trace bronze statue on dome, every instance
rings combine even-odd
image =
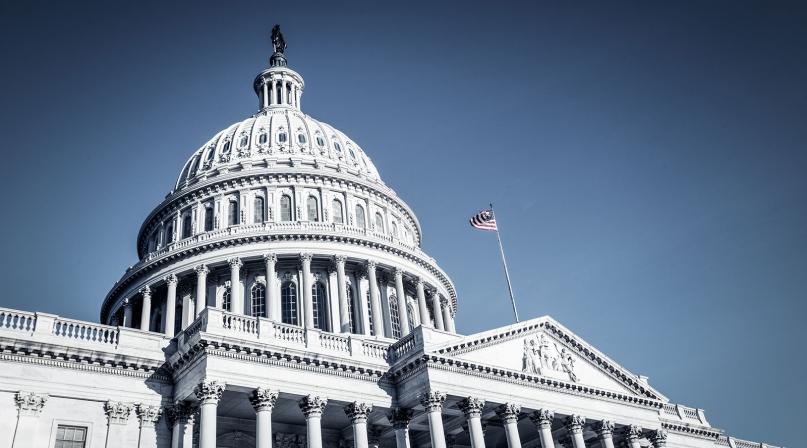
[[[275,25],[272,30],[271,38],[275,53],[284,53],[287,46],[280,30],[280,25]]]

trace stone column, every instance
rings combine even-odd
[[[596,422],[593,426],[593,428],[598,435],[602,446],[602,448],[614,448],[613,439],[613,431],[615,426],[613,422],[608,420],[601,420],[603,421]]]
[[[395,408],[386,414],[387,418],[391,423],[396,435],[396,448],[410,448],[409,436],[408,432],[409,424],[413,415],[413,411],[410,409]]]
[[[406,298],[403,285],[403,270],[396,267],[394,270],[395,285],[398,298],[399,317],[402,337],[409,334],[410,330],[407,301]]]
[[[328,400],[317,396],[309,395],[300,400],[298,404],[306,419],[306,425],[307,429],[306,434],[308,443],[307,448],[322,448],[321,423],[321,418]]]
[[[216,448],[217,405],[225,388],[224,384],[220,384],[216,381],[205,380],[195,387],[194,391],[199,402],[200,411],[199,426],[199,448]]]
[[[12,448],[27,448],[36,446],[45,440],[38,441],[38,435],[40,431],[38,424],[39,417],[43,408],[49,397],[47,394],[38,394],[20,391],[15,396],[16,405],[18,410],[18,417],[16,427],[13,436]]]
[[[377,425],[373,425],[368,428],[367,432],[369,448],[379,448],[380,442],[380,438],[383,432],[383,428]]]
[[[530,417],[539,433],[541,442],[542,448],[554,448],[554,443],[552,437],[552,423],[554,419],[554,412],[546,409],[542,409],[534,412]]]
[[[585,425],[586,418],[580,415],[570,415],[565,418],[563,422],[572,439],[574,448],[586,448],[583,436],[583,428]]]
[[[194,310],[194,303],[192,299],[192,288],[189,283],[185,282],[182,287],[179,288],[179,294],[182,300],[182,308],[181,329],[183,330],[191,324],[195,315]]]
[[[104,409],[108,417],[108,427],[106,443],[106,448],[120,447],[125,445],[126,427],[128,419],[134,407],[133,404],[110,400],[105,403]]]
[[[356,271],[357,284],[356,287],[357,294],[354,298],[354,319],[361,323],[356,327],[361,329],[362,334],[369,336],[371,335],[370,327],[371,319],[370,314],[371,310],[367,309],[368,303],[366,297],[368,289],[365,289],[364,284],[364,280],[368,280],[367,287],[369,289],[369,281],[365,271]]]
[[[230,280],[231,288],[230,294],[231,306],[231,312],[241,315],[244,315],[244,299],[240,290],[240,270],[243,264],[240,258],[236,257],[228,260],[231,271],[231,276]]]
[[[416,285],[418,305],[419,312],[421,325],[425,327],[433,327],[429,314],[427,307],[424,288],[424,281],[421,277],[417,276],[414,280]]]
[[[430,292],[432,300],[433,308],[433,313],[435,321],[435,325],[437,329],[445,331],[445,326],[444,326],[442,309],[441,304],[441,296],[434,290]]]
[[[507,403],[500,406],[496,409],[496,414],[502,419],[504,426],[508,448],[521,448],[521,444],[517,426],[518,420],[521,410],[520,405],[509,403]]]
[[[169,337],[174,337],[175,329],[176,296],[178,280],[177,276],[174,274],[170,274],[163,278],[167,285],[166,311],[165,314],[165,334]]]
[[[277,93],[277,80],[273,78],[271,81],[272,83],[271,100],[271,104],[278,104]]]
[[[123,327],[133,328],[133,315],[132,304],[131,299],[127,298],[123,300],[124,316],[124,320]]]
[[[268,253],[263,256],[266,267],[266,279],[267,309],[267,315],[269,319],[276,321],[281,321],[281,307],[277,290],[277,275],[276,268],[277,256],[273,253]]]
[[[271,419],[272,413],[278,394],[267,389],[261,388],[254,389],[249,399],[256,413],[256,443],[255,448],[272,448],[272,428]]]
[[[655,430],[651,432],[648,438],[651,442],[654,448],[662,448],[666,447],[667,433],[665,429],[658,429],[660,430]]]
[[[267,94],[268,92],[267,83],[265,79],[262,80],[263,83],[262,88],[262,99],[261,97],[262,103],[262,107],[264,108],[268,106],[269,99]]]
[[[151,288],[147,285],[139,290],[142,297],[142,305],[141,316],[140,329],[144,331],[149,331],[150,318],[151,314]]]
[[[336,255],[334,258],[334,262],[336,266],[338,295],[340,331],[342,333],[351,333],[347,295],[345,277],[345,270],[344,270],[347,257],[343,255]]]
[[[453,333],[453,320],[451,315],[451,311],[448,299],[440,297],[441,302],[443,314],[443,318],[444,326],[445,331]]]
[[[376,269],[379,264],[373,260],[368,260],[366,264],[367,266],[367,274],[369,282],[370,300],[371,309],[370,318],[372,321],[375,335],[383,335],[384,329],[382,315],[380,307],[379,292],[377,281]]]
[[[420,400],[426,411],[429,425],[431,446],[433,448],[446,448],[445,437],[441,413],[443,405],[446,399],[446,393],[430,390],[422,396]]]
[[[368,448],[368,441],[367,420],[368,416],[372,411],[372,405],[361,403],[357,401],[348,405],[344,409],[344,411],[351,421],[352,425],[354,441],[354,448]]]
[[[135,409],[139,419],[140,424],[140,428],[138,448],[157,448],[157,435],[155,427],[156,422],[158,421],[162,414],[162,408],[158,406],[154,406],[141,404],[137,404]]]
[[[197,288],[194,318],[198,317],[202,310],[207,307],[207,301],[206,297],[207,287],[207,277],[209,270],[207,266],[202,264],[195,267],[195,270],[197,274]]]
[[[178,403],[166,409],[169,426],[172,430],[171,448],[192,448],[193,428],[194,423],[198,409],[189,405],[181,403]]]
[[[304,326],[311,329],[315,328],[314,321],[311,274],[310,269],[311,265],[311,261],[313,257],[313,253],[300,253],[299,258],[302,264],[302,290],[304,319]]]
[[[637,425],[629,425],[622,428],[620,432],[624,439],[627,443],[630,448],[642,448],[639,441],[642,437],[643,431],[641,427]]]
[[[481,422],[481,413],[486,400],[475,397],[468,397],[458,402],[457,405],[464,414],[467,420],[469,434],[470,438],[471,448],[485,448],[485,444],[484,435]]]

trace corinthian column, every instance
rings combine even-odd
[[[267,308],[268,306],[267,315],[271,320],[277,321],[281,321],[280,304],[276,288],[277,288],[277,275],[276,268],[277,256],[273,253],[268,253],[264,255],[264,259],[266,267],[266,278]]]
[[[598,435],[600,441],[603,448],[614,448],[613,439],[613,431],[615,426],[613,422],[608,420],[601,420],[603,421],[596,422],[593,426],[593,428]]]
[[[222,395],[225,386],[215,381],[204,380],[195,388],[195,392],[200,404],[200,413],[199,448],[216,448],[217,405]]]
[[[565,418],[563,422],[573,441],[574,448],[586,448],[582,432],[585,425],[585,417],[578,415],[570,415]]]
[[[421,397],[421,403],[424,407],[426,411],[429,425],[431,446],[433,448],[446,448],[445,434],[441,414],[443,404],[446,399],[446,393],[430,390]]]
[[[105,411],[108,417],[108,427],[106,445],[108,447],[124,446],[125,443],[126,427],[129,417],[134,407],[133,404],[110,400],[105,403]],[[17,448],[15,444],[14,448]]]
[[[243,264],[240,258],[236,257],[228,260],[229,265],[231,269],[231,277],[230,281],[231,287],[230,295],[231,305],[231,312],[241,315],[244,315],[244,298],[240,290],[240,270]]]
[[[554,443],[552,437],[552,423],[554,419],[554,412],[549,410],[542,409],[534,412],[530,417],[539,433],[542,447],[545,448],[554,448]]]
[[[639,440],[642,436],[643,431],[641,427],[637,425],[629,425],[622,428],[621,433],[624,439],[627,443],[630,448],[641,448]]]
[[[421,325],[424,327],[433,327],[429,314],[427,307],[424,288],[424,281],[421,277],[417,276],[414,280],[416,285],[417,296],[420,319]]]
[[[652,444],[654,448],[662,448],[666,447],[667,434],[666,430],[661,429],[652,431],[648,437]]]
[[[354,448],[368,448],[368,443],[367,420],[368,416],[372,411],[372,405],[358,402],[347,405],[344,409],[346,415],[351,419],[354,439]]]
[[[124,316],[124,320],[123,325],[124,327],[133,328],[133,316],[132,303],[130,298],[125,298],[123,302]]]
[[[481,423],[481,413],[486,400],[475,397],[469,397],[457,402],[458,406],[465,416],[467,420],[468,430],[470,436],[471,448],[485,448],[484,432]]]
[[[258,388],[253,391],[249,399],[256,413],[256,448],[272,448],[272,433],[271,416],[278,394],[263,388]]]
[[[140,425],[140,430],[138,448],[155,448],[157,445],[157,436],[155,428],[156,423],[162,415],[162,408],[158,406],[154,406],[141,404],[137,404],[135,409],[139,419]]]
[[[401,336],[405,336],[409,334],[410,330],[407,301],[406,298],[403,285],[403,270],[396,267],[394,270],[394,274],[396,289],[396,293],[398,297],[398,304]]]
[[[302,264],[302,295],[304,299],[304,318],[305,328],[315,329],[313,308],[312,287],[310,267],[311,267],[311,261],[313,257],[313,253],[300,253],[299,258]]]
[[[195,317],[198,317],[202,309],[206,308],[207,304],[206,296],[207,288],[207,275],[210,271],[204,264],[194,267],[197,274],[197,289],[195,309]]]
[[[171,448],[183,448],[192,446],[193,432],[193,427],[198,409],[190,405],[178,403],[166,409],[169,426],[172,430]]]
[[[339,305],[340,329],[341,333],[351,333],[347,295],[345,277],[345,265],[347,257],[343,255],[336,255],[334,258],[334,262],[336,266],[338,297]]]
[[[435,325],[437,329],[445,331],[445,328],[443,320],[443,315],[441,305],[441,299],[440,295],[435,291],[437,290],[433,290],[429,293],[432,299],[433,309],[433,313],[435,320]]]
[[[173,337],[175,332],[176,296],[178,280],[177,276],[173,274],[170,274],[163,279],[166,282],[167,286],[166,311],[165,316],[165,334],[169,337]]]
[[[151,291],[150,286],[146,285],[139,291],[142,296],[142,305],[141,316],[140,329],[144,331],[149,331],[149,327],[151,312]]]
[[[443,310],[444,329],[449,332],[454,333],[453,324],[453,319],[451,315],[451,311],[448,299],[444,298],[441,298],[441,302]]]
[[[410,409],[395,408],[386,414],[387,418],[391,423],[396,435],[396,448],[410,448],[408,429],[409,425],[414,412]]]
[[[16,428],[13,434],[12,448],[26,448],[36,446],[36,437],[38,433],[38,421],[42,410],[49,397],[47,394],[37,394],[20,391],[16,394],[15,398],[18,414]],[[8,439],[4,437],[6,444]]]
[[[322,448],[321,423],[321,418],[328,400],[317,396],[309,395],[300,400],[298,404],[306,419],[308,448]]]
[[[520,405],[509,403],[507,403],[500,406],[496,409],[496,414],[503,420],[508,446],[508,448],[521,448],[521,444],[517,426],[519,416],[521,411]]]
[[[375,335],[383,335],[384,331],[384,328],[379,299],[379,293],[376,275],[377,262],[373,260],[368,260],[366,264],[367,266],[367,273],[370,289],[371,318]]]

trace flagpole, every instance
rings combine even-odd
[[[500,251],[502,256],[503,264],[506,276],[507,282],[512,304],[516,322],[518,324],[519,320],[515,302],[508,271],[501,241],[500,235],[498,229],[499,224],[497,220],[496,225],[496,230],[498,242],[500,247]],[[495,214],[492,203],[490,205],[491,209],[491,213],[495,221]]]

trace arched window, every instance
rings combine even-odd
[[[283,284],[281,290],[281,315],[283,324],[298,325],[297,312],[297,296],[296,285],[292,282],[288,281]]]
[[[207,231],[212,231],[213,229],[213,220],[214,216],[213,209],[212,207],[207,207],[204,209],[205,213],[204,230]]]
[[[364,208],[360,205],[356,205],[356,225],[361,228],[365,228],[366,226]]]
[[[231,290],[228,286],[228,288],[226,288],[222,295],[222,308],[227,311],[231,311]]]
[[[166,241],[167,239],[168,243],[173,243],[174,241],[174,229],[173,224],[172,224],[168,226],[167,232],[167,236]]]
[[[396,238],[398,237],[398,231],[397,224],[393,221],[391,225],[392,236]]]
[[[229,201],[228,208],[228,225],[233,226],[238,224],[238,203],[235,201]]]
[[[317,144],[319,147],[323,147],[324,145],[324,141],[321,136],[317,136],[316,139]]]
[[[282,195],[280,201],[281,221],[292,221],[291,208],[291,198],[287,195]]]
[[[248,138],[247,136],[243,136],[240,141],[239,146],[243,148],[247,146],[248,142]]]
[[[287,134],[284,132],[282,132],[278,134],[278,142],[281,143],[285,143],[287,140]]]
[[[366,303],[367,309],[366,307],[367,312],[370,316],[369,321],[369,334],[371,335],[375,335],[373,321],[371,312],[372,308],[371,303],[371,299],[369,291],[369,289],[366,294]]]
[[[298,142],[301,144],[305,144],[307,141],[306,135],[301,133],[299,134],[298,135]]]
[[[354,334],[358,333],[356,323],[354,319],[354,309],[353,311],[354,304],[354,300],[353,289],[350,285],[346,285],[347,301],[349,322],[350,326],[350,332]]]
[[[259,135],[259,144],[265,144],[267,141],[267,134],[263,133]]]
[[[383,218],[381,214],[377,212],[375,216],[376,231],[384,233],[384,223]]]
[[[183,218],[183,222],[182,239],[187,238],[191,236],[192,234],[192,222],[190,214],[188,214]]]
[[[316,329],[327,330],[327,322],[325,304],[325,294],[323,289],[321,283],[317,282],[312,285],[312,296],[314,324]]]
[[[266,317],[266,287],[262,284],[256,284],[252,289],[251,293],[251,297],[252,317]]]
[[[314,222],[318,222],[318,208],[317,199],[313,196],[309,196],[307,199],[307,206],[308,220]]]
[[[254,207],[253,220],[254,223],[263,223],[264,219],[264,198],[259,196],[254,197],[253,209]]]
[[[392,334],[393,338],[400,338],[401,336],[400,319],[399,314],[398,301],[396,295],[391,295],[389,298],[390,318],[391,320]]]
[[[343,223],[343,218],[342,205],[339,200],[334,199],[332,202],[332,208],[333,222],[341,224]]]

